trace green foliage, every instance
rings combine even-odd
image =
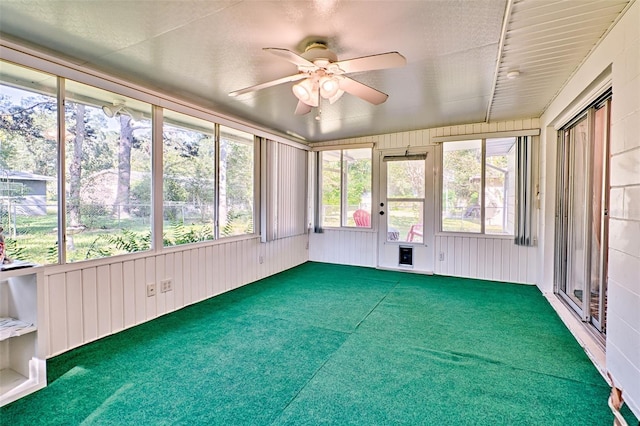
[[[212,226],[208,225],[204,225],[198,229],[193,227],[187,227],[181,222],[174,222],[171,226],[171,230],[175,240],[165,239],[165,245],[178,245],[210,240],[214,238]]]
[[[46,262],[50,264],[54,264],[58,262],[58,244],[56,240],[55,244],[47,248],[46,258]]]
[[[8,257],[14,260],[16,259],[23,260],[25,259],[26,252],[24,247],[20,247],[18,244],[18,240],[11,238],[5,238],[5,252]]]
[[[129,253],[134,252],[149,250],[151,246],[151,231],[140,233],[127,229],[122,229],[119,235],[107,235],[105,237],[109,243],[114,245],[116,249]]]

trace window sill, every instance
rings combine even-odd
[[[488,234],[465,232],[441,232],[443,231],[435,233],[436,237],[463,237],[476,238],[491,239],[510,240],[514,240],[515,236],[514,235],[492,234]]]
[[[377,232],[374,228],[370,227],[357,227],[353,226],[355,227],[332,227],[322,228],[322,232],[315,232],[313,233],[320,234],[327,232],[345,231],[366,232],[372,233]]]

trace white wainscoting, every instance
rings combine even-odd
[[[537,279],[536,262],[537,251],[535,247],[526,247],[514,245],[513,238],[483,236],[437,235],[435,239],[435,274],[509,282],[535,284]]]
[[[326,229],[321,233],[311,233],[309,241],[310,248],[309,253],[309,260],[321,262],[351,265],[356,266],[376,267],[377,263],[377,233],[372,231],[354,230],[350,230],[346,228],[340,229]]]
[[[46,353],[50,357],[165,314],[301,264],[308,261],[307,234],[260,244],[259,238],[233,240],[228,242],[218,242],[194,248],[172,249],[129,260],[88,262],[52,267],[45,270],[45,301],[49,338]],[[160,292],[159,281],[167,278],[173,279],[173,290],[165,293]],[[157,296],[146,297],[146,283],[157,283]]]

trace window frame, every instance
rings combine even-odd
[[[515,227],[508,233],[486,233],[486,226],[486,144],[487,140],[505,138],[515,138],[517,143],[517,137],[524,136],[534,137],[539,135],[541,129],[532,129],[509,132],[493,132],[477,134],[471,134],[455,136],[437,137],[432,140],[439,145],[438,156],[439,154],[438,164],[439,170],[437,171],[438,179],[438,184],[437,211],[438,215],[437,224],[438,234],[452,236],[457,235],[469,237],[495,238],[502,239],[513,239],[516,233]],[[444,143],[450,143],[470,141],[471,140],[481,140],[481,173],[480,192],[481,196],[480,213],[480,232],[462,231],[448,231],[443,229],[443,205],[444,183]],[[516,215],[519,208],[516,201],[514,207]]]
[[[65,187],[67,160],[65,156],[65,120],[66,82],[70,81],[108,92],[115,98],[124,97],[136,103],[150,104],[151,140],[150,149],[151,165],[151,214],[150,221],[151,243],[148,250],[130,252],[74,261],[67,260],[66,247],[64,243],[57,244],[57,262],[44,262],[50,266],[83,263],[102,264],[109,259],[126,257],[131,258],[188,249],[195,245],[215,245],[218,240],[238,240],[254,238],[260,233],[260,214],[262,201],[260,195],[261,172],[259,137],[266,137],[285,144],[300,145],[244,123],[230,120],[216,115],[211,111],[204,111],[195,106],[173,101],[159,93],[151,93],[120,80],[109,80],[89,73],[81,69],[75,69],[67,64],[54,64],[45,59],[37,57],[27,57],[19,51],[13,54],[0,56],[0,62],[23,69],[49,75],[55,81],[55,94],[57,106],[56,121],[58,126],[56,138],[56,168],[58,175],[54,184],[58,193],[56,218],[58,242],[65,241],[67,236],[66,226],[60,226],[67,222]],[[219,136],[220,125],[252,136],[251,146],[252,166],[252,205],[251,214],[253,222],[251,232],[224,237],[218,235],[219,224],[216,217],[216,239],[177,245],[164,246],[163,241],[163,161],[163,109],[169,109],[175,112],[210,122]],[[32,91],[32,87],[17,85],[24,90]],[[216,179],[216,196],[219,192],[219,179]],[[4,79],[0,84],[11,86]],[[216,199],[215,209],[217,214],[219,206]],[[218,148],[220,142],[218,136],[215,143]]]
[[[371,192],[371,204],[369,213],[372,217],[374,201],[374,174],[375,174],[373,161],[374,153],[374,143],[367,143],[363,144],[335,145],[327,146],[323,146],[313,149],[315,156],[315,222],[314,231],[317,233],[322,233],[324,229],[339,230],[339,229],[360,230],[370,231],[374,229],[372,219],[368,226],[347,225],[348,218],[347,214],[348,206],[348,189],[347,191],[348,180],[344,178],[347,172],[345,168],[344,151],[359,149],[369,149],[371,169],[369,181],[369,185]],[[326,151],[340,151],[340,225],[336,226],[323,226],[322,181],[322,153]]]

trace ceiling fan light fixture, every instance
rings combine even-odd
[[[321,96],[326,99],[330,99],[334,97],[339,90],[339,84],[336,78],[328,76],[325,76],[320,79],[320,84],[319,84]]]
[[[314,107],[318,105],[317,94],[317,89],[314,85],[310,78],[308,78],[292,86],[292,90],[295,96],[302,102],[306,104]]]

